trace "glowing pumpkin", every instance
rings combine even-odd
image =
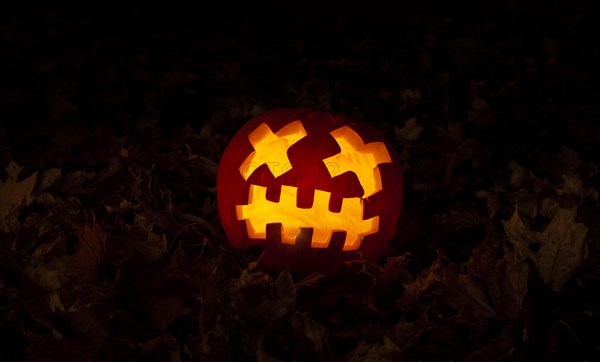
[[[260,244],[264,251],[258,266],[279,270],[289,264],[299,273],[319,272],[328,273],[336,271],[344,261],[359,259],[361,254],[370,259],[378,258],[391,250],[388,243],[393,234],[400,214],[403,189],[402,171],[394,150],[379,132],[370,125],[343,115],[307,109],[276,109],[253,118],[237,132],[223,153],[219,166],[217,182],[217,197],[219,213],[224,230],[231,243],[236,247]]]

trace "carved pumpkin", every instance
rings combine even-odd
[[[237,132],[223,153],[219,167],[217,181],[217,197],[219,213],[224,230],[231,243],[236,247],[260,244],[264,251],[259,263],[263,268],[280,270],[288,264],[299,273],[320,272],[328,274],[336,271],[346,261],[360,259],[361,255],[374,260],[390,251],[388,243],[394,232],[401,210],[403,183],[401,167],[394,150],[379,132],[370,125],[343,115],[307,109],[276,109],[253,118]]]

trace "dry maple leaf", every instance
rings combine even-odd
[[[108,236],[98,223],[90,224],[80,224],[72,223],[71,226],[77,236],[79,242],[78,249],[74,254],[63,257],[64,269],[66,274],[75,280],[82,281],[94,281],[97,279],[98,267],[104,258]]]
[[[447,303],[459,311],[462,317],[469,321],[476,321],[495,316],[499,318],[507,318],[512,319],[517,318],[522,306],[523,299],[527,291],[529,269],[524,257],[505,249],[503,257],[498,258],[499,252],[490,238],[473,250],[468,262],[459,267],[444,268],[444,278],[448,291]]]
[[[47,189],[53,185],[61,176],[62,172],[60,168],[52,168],[45,171],[40,175],[36,189],[36,194],[39,194]]]
[[[0,181],[0,232],[10,232],[17,222],[16,215],[17,210],[28,205],[32,202],[32,198],[31,194],[35,185],[37,178],[37,172],[35,172],[25,179],[19,182],[17,180],[19,175],[24,168],[19,166],[12,160],[6,168],[8,175],[6,182]]]
[[[298,312],[295,312],[290,314],[290,327],[295,339],[299,341],[304,346],[313,352],[322,352],[324,348],[328,347],[327,344],[327,337],[328,329],[318,322],[303,314]]]
[[[184,302],[177,298],[173,297],[160,297],[156,298],[151,298],[144,300],[144,302],[138,306],[139,310],[143,312],[145,316],[155,328],[162,332],[166,330],[167,326],[176,319],[189,314],[192,310]]]
[[[370,344],[363,342],[345,359],[348,361],[374,362],[387,361],[397,361],[402,352],[400,348],[385,334],[383,337],[383,344],[376,343]]]
[[[25,270],[26,275],[37,284],[44,293],[39,302],[43,307],[44,313],[50,314],[57,310],[65,311],[65,308],[58,292],[62,286],[61,275],[60,271],[56,267],[54,261],[43,263],[33,259],[36,258],[35,253],[30,264]],[[37,259],[41,259],[38,256]]]
[[[520,216],[516,207],[511,219],[503,222],[506,234],[516,250],[533,261],[537,267],[542,280],[554,291],[560,291],[587,255],[587,245],[585,241],[589,229],[584,224],[575,222],[577,207],[567,208],[558,207],[549,224],[540,232],[530,230]]]
[[[412,347],[417,344],[422,335],[428,333],[431,328],[431,324],[426,313],[419,313],[415,321],[407,321],[403,319],[397,322],[395,325],[388,329],[388,333],[395,345],[399,347],[402,351],[406,352]]]
[[[239,289],[239,308],[244,319],[253,326],[264,326],[268,323],[284,316],[294,310],[296,298],[296,288],[292,276],[285,268],[275,280],[263,280],[259,277],[256,282],[253,282]]]
[[[488,344],[474,351],[464,360],[465,362],[488,361],[499,361],[508,360],[508,357],[512,355],[515,351],[514,346],[513,348],[511,337],[507,330],[503,330],[500,334],[493,338],[491,340]]]
[[[404,293],[397,301],[397,307],[403,311],[409,311],[413,310],[414,306],[419,302],[420,298],[430,291],[431,288],[441,284],[443,279],[443,266],[440,255],[433,261],[433,262],[431,267],[427,270],[422,271],[417,277],[416,279],[408,283],[402,283],[404,288]]]
[[[409,142],[418,140],[420,136],[424,129],[424,127],[417,123],[417,117],[412,117],[407,119],[403,127],[396,126],[395,131],[395,139],[401,143]]]

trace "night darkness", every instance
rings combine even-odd
[[[163,4],[106,2],[91,6],[80,2],[30,0],[2,5],[0,25],[0,361],[600,361],[600,219],[598,152],[600,141],[600,28],[597,15],[573,2],[549,1],[486,3],[467,0],[464,11],[447,2],[419,1],[397,5],[300,2],[223,3],[215,4],[189,0]],[[403,211],[387,257],[349,264],[334,275],[301,275],[291,268],[278,273],[255,268],[261,248],[233,249],[224,235],[216,207],[216,176],[221,154],[237,130],[255,115],[281,107],[322,109],[366,121],[384,133],[400,157],[404,173]]]

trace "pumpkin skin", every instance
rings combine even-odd
[[[310,109],[283,108],[271,110],[248,121],[233,137],[221,157],[217,178],[217,203],[222,226],[231,244],[235,247],[259,245],[264,249],[258,265],[262,270],[279,271],[288,266],[300,274],[319,272],[326,274],[335,273],[345,262],[364,259],[374,260],[389,253],[391,249],[389,241],[394,234],[401,210],[403,191],[403,177],[400,163],[393,148],[380,132],[367,123],[340,114]]]

